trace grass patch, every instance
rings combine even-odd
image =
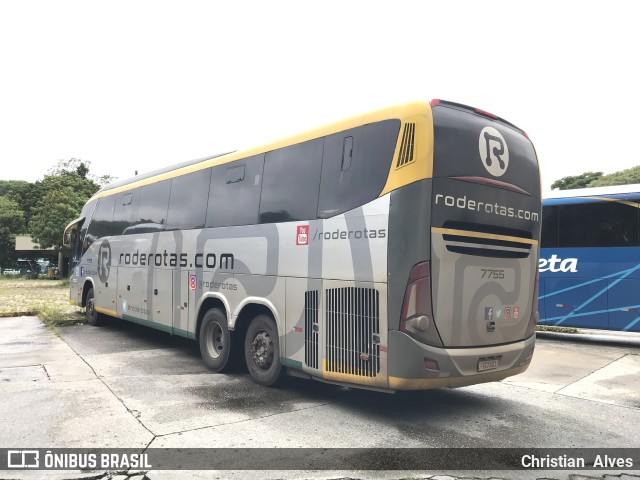
[[[61,280],[18,279],[4,278],[0,281],[0,317],[37,316],[44,322],[53,327],[69,322],[76,322],[84,318],[83,309],[69,303],[69,279]]]
[[[538,325],[536,328],[537,331],[542,331],[560,333],[578,334],[581,333],[580,330],[574,327],[549,326],[545,325]]]

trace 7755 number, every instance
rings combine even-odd
[[[481,269],[482,275],[481,279],[482,278],[491,279],[504,279],[505,277],[505,270],[503,269],[483,269],[485,268]]]

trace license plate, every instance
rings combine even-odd
[[[479,360],[478,365],[478,371],[480,372],[495,369],[498,367],[498,359],[488,359],[484,360]]]

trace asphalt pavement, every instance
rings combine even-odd
[[[0,448],[117,448],[125,446],[131,449],[196,447],[215,444],[232,447],[255,446],[302,447],[321,444],[351,446],[345,426],[352,422],[361,436],[354,440],[364,446],[378,446],[376,426],[358,418],[367,409],[375,415],[376,403],[382,408],[395,405],[391,396],[361,396],[354,405],[366,404],[352,413],[332,419],[337,410],[343,410],[350,404],[337,402],[335,397],[348,398],[340,387],[313,386],[285,391],[265,390],[239,375],[217,375],[215,388],[210,385],[211,378],[200,362],[196,344],[150,330],[116,332],[82,325],[62,328],[62,336],[57,336],[35,317],[0,318],[0,428]],[[501,382],[503,395],[508,387],[544,394],[561,392],[563,397],[613,406],[633,423],[640,419],[640,334],[584,330],[581,334],[540,333],[534,363],[525,373]],[[488,478],[487,474],[430,475],[425,472],[299,472],[295,474],[226,471],[213,474],[219,478],[265,478],[432,478]],[[52,472],[30,472],[29,478],[97,479],[102,478],[134,479],[197,478],[211,478],[212,471],[177,472],[137,469],[123,469],[118,471],[75,471],[57,475]],[[327,412],[322,439],[305,429],[322,411]],[[0,471],[0,479],[26,478],[25,471]],[[607,478],[606,473],[588,472],[573,479]],[[633,425],[628,425],[619,432],[620,438],[632,438]],[[422,433],[406,446],[422,445],[427,437]],[[419,408],[421,397],[412,397],[405,404]],[[584,341],[605,347],[590,349],[579,347]],[[290,427],[277,419],[292,413]],[[570,478],[552,471],[546,478]],[[627,474],[610,478],[635,479],[640,477]],[[486,389],[467,389],[485,396]],[[425,432],[432,439],[439,433]],[[500,478],[519,478],[506,474]],[[276,433],[279,424],[284,432]],[[445,397],[445,403],[456,397]]]

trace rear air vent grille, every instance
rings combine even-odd
[[[305,292],[305,304],[304,308],[305,318],[305,364],[311,368],[318,369],[318,355],[319,335],[318,312],[318,290]]]
[[[399,168],[408,164],[414,161],[415,135],[415,123],[407,123],[404,128],[400,150],[398,157],[396,168]]]
[[[326,289],[326,371],[368,377],[376,377],[380,370],[379,299],[379,292],[373,288],[349,288]]]
[[[442,234],[447,250],[456,253],[467,255],[500,258],[526,258],[530,255],[532,246],[535,242],[531,240],[530,235],[525,232],[484,225],[474,228],[476,224],[462,224],[462,222],[446,222],[444,228],[433,228],[434,233]],[[516,232],[521,234],[516,237]]]

